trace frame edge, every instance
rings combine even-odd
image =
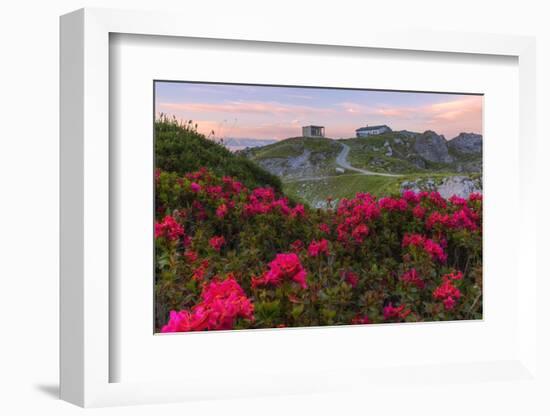
[[[65,15],[60,18],[60,154],[60,219],[60,345],[60,398],[69,402],[80,406],[84,405],[84,286],[84,124],[84,12],[82,9]]]

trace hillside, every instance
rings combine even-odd
[[[357,192],[369,192],[375,195],[398,193],[403,189],[426,190],[436,190],[448,197],[454,194],[465,196],[482,188],[481,178],[482,136],[466,132],[449,141],[431,130],[421,133],[398,131],[365,138],[356,138],[336,140],[325,138],[309,138],[299,137],[287,139],[270,145],[246,150],[242,154],[282,180],[284,190],[288,195],[318,207],[326,206],[326,198],[340,199],[353,197]]]
[[[391,132],[367,138],[356,138],[344,140],[351,148],[349,161],[355,166],[364,168],[379,172],[405,173],[436,172],[481,173],[481,135],[468,135],[464,133],[452,140],[448,141],[442,136],[432,131],[427,131],[423,133],[401,132]],[[480,143],[475,145],[470,145],[471,140]]]
[[[167,172],[173,172],[183,175],[187,173],[197,171],[204,167],[208,168],[221,177],[225,175],[237,178],[249,188],[264,186],[270,186],[278,191],[282,189],[281,181],[278,177],[268,172],[246,157],[233,153],[222,145],[206,138],[203,134],[198,133],[195,125],[191,122],[184,124],[164,116],[155,122],[155,167]]]
[[[341,146],[336,141],[325,138],[310,138],[296,137],[280,141],[266,146],[253,148],[242,152],[243,155],[254,161],[269,172],[286,180],[306,177],[310,177],[330,175],[334,174],[337,166],[335,160],[341,150]]]

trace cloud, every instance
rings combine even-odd
[[[282,115],[291,114],[327,114],[335,111],[329,108],[295,105],[291,105],[274,102],[229,101],[222,103],[178,103],[162,102],[158,103],[158,111],[164,112],[197,113],[214,113],[237,114],[278,114]]]
[[[309,105],[285,104],[274,101],[227,101],[216,103],[163,102],[157,103],[157,112],[172,114],[182,119],[191,119],[198,123],[200,132],[207,135],[213,130],[217,137],[240,137],[274,139],[281,139],[301,135],[301,126],[312,124],[325,125],[327,137],[353,137],[357,128],[365,125],[386,124],[395,130],[408,130],[422,132],[429,129],[444,135],[450,139],[462,132],[482,132],[482,96],[449,96],[447,101],[418,105],[383,105],[377,104],[369,105],[352,101],[335,103],[330,106],[318,107]]]

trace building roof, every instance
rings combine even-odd
[[[320,128],[324,128],[324,126],[312,125],[307,125],[309,126],[304,126],[302,127],[307,127]]]
[[[355,130],[356,132],[363,131],[368,131],[377,130],[381,128],[390,128],[386,125],[375,125],[377,126],[372,126],[362,127]]]

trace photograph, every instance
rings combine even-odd
[[[154,80],[154,160],[154,333],[386,324],[483,319],[483,94],[475,92],[414,91]]]

